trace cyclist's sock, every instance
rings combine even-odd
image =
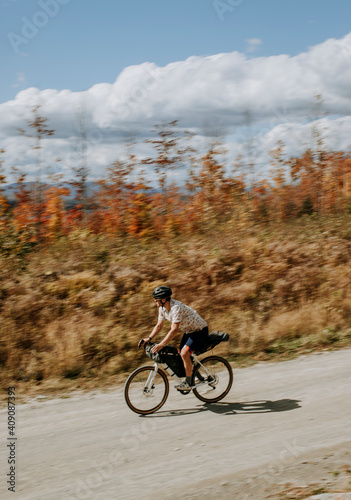
[[[186,376],[186,382],[187,382],[189,386],[191,386],[191,382],[192,378],[191,376],[187,377],[189,376]]]

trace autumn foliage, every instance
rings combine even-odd
[[[28,122],[27,130],[20,129],[20,133],[30,139],[36,160],[36,181],[28,184],[26,176],[18,167],[12,169],[18,179],[14,189],[15,203],[11,205],[3,186],[7,182],[5,164],[6,152],[0,149],[0,218],[2,231],[10,230],[20,235],[31,235],[31,241],[46,244],[79,229],[109,237],[156,238],[207,232],[224,225],[229,228],[249,227],[255,224],[279,223],[304,216],[322,216],[346,213],[350,210],[351,184],[351,152],[327,150],[319,132],[315,134],[317,142],[298,157],[286,157],[282,141],[270,152],[270,164],[265,167],[266,176],[252,174],[255,167],[252,158],[246,161],[241,160],[231,164],[226,158],[225,145],[221,139],[214,140],[199,152],[193,146],[193,135],[180,129],[176,121],[155,126],[154,137],[145,141],[155,153],[139,160],[133,151],[133,143],[129,145],[127,157],[117,159],[107,167],[100,180],[87,184],[89,171],[86,165],[72,168],[75,178],[65,183],[44,181],[43,162],[45,140],[55,133],[46,126],[47,120],[40,115],[40,107],[33,108],[33,119]],[[182,183],[173,181],[177,170],[182,172]],[[150,183],[150,171],[154,180]]]
[[[174,121],[156,127],[154,138],[147,141],[152,152],[145,158],[138,158],[130,146],[127,154],[111,163],[96,181],[87,184],[89,169],[77,167],[74,178],[65,182],[59,177],[44,177],[44,140],[53,134],[35,109],[36,115],[29,125],[39,173],[31,183],[19,167],[11,170],[17,181],[13,187],[14,201],[9,199],[7,189],[6,151],[0,149],[0,303],[2,318],[0,325],[0,377],[12,376],[19,380],[39,381],[53,376],[64,378],[110,376],[131,368],[142,359],[133,349],[139,337],[148,335],[155,319],[155,312],[150,304],[150,289],[165,281],[173,287],[178,298],[194,307],[217,329],[229,331],[233,338],[227,354],[267,359],[271,355],[332,345],[350,345],[351,286],[348,279],[350,274],[351,206],[351,151],[329,151],[321,140],[298,157],[287,157],[283,143],[278,142],[270,154],[270,164],[264,169],[265,177],[253,174],[253,162],[238,157],[234,162],[228,161],[224,141],[217,139],[196,150],[191,134],[180,131]]]

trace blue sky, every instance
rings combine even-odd
[[[6,165],[20,164],[31,176],[35,165],[25,138],[18,136],[18,130],[31,116],[33,106],[39,103],[51,127],[55,129],[55,136],[45,141],[45,157],[51,165],[60,156],[60,167],[67,176],[77,158],[77,109],[82,105],[86,107],[88,136],[90,140],[89,158],[91,169],[97,175],[120,154],[116,147],[126,133],[140,132],[142,137],[147,136],[155,124],[176,119],[200,138],[212,133],[203,131],[209,123],[228,134],[228,151],[233,157],[245,149],[240,138],[247,135],[248,115],[254,132],[261,165],[265,163],[265,155],[280,140],[285,141],[288,154],[299,154],[305,147],[313,116],[313,101],[316,94],[321,93],[327,118],[318,117],[329,147],[351,149],[351,0],[184,0],[168,1],[64,0],[0,0],[0,53],[2,65],[0,84],[0,149],[6,149]],[[147,153],[144,146],[137,151],[141,157]]]
[[[234,51],[245,52],[247,48],[247,40],[254,38],[262,40],[251,56],[267,56],[285,53],[295,55],[331,37],[341,38],[351,30],[351,2],[347,0],[293,0],[243,0],[218,2],[211,0],[149,0],[118,1],[114,0],[64,0],[65,4],[61,5],[58,0],[42,0],[42,5],[36,0],[0,0],[1,25],[1,57],[3,72],[0,84],[0,102],[4,102],[14,97],[18,91],[30,86],[59,89],[84,90],[99,82],[113,82],[124,67],[149,61],[161,66],[195,55],[200,56]],[[56,10],[53,1],[59,6],[58,13],[49,19],[46,25],[38,28],[38,33],[26,43],[18,44],[20,53],[16,54],[8,38],[9,32],[19,35],[26,24],[23,20],[45,22],[45,17],[35,17],[39,11],[43,11],[43,3],[53,14]]]

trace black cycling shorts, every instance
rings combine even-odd
[[[201,350],[207,338],[208,334],[208,327],[206,326],[201,330],[189,333],[184,333],[179,346],[179,350],[180,352],[184,346],[192,355],[193,351],[197,352]]]

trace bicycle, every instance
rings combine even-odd
[[[148,343],[143,346],[148,356],[155,361],[154,365],[143,366],[136,369],[127,378],[124,389],[124,397],[129,408],[136,413],[146,415],[154,413],[164,405],[168,397],[170,385],[166,372],[173,378],[180,383],[181,377],[185,376],[183,363],[177,349],[172,346],[166,346],[156,354],[152,354],[152,347],[156,344]],[[188,394],[192,391],[199,400],[206,403],[214,403],[223,399],[230,391],[233,381],[233,371],[228,361],[222,357],[215,355],[210,355],[200,360],[198,356],[213,348],[221,342],[229,340],[229,334],[222,332],[211,332],[202,350],[191,355],[193,364],[192,380],[190,389],[179,391],[184,394]]]

